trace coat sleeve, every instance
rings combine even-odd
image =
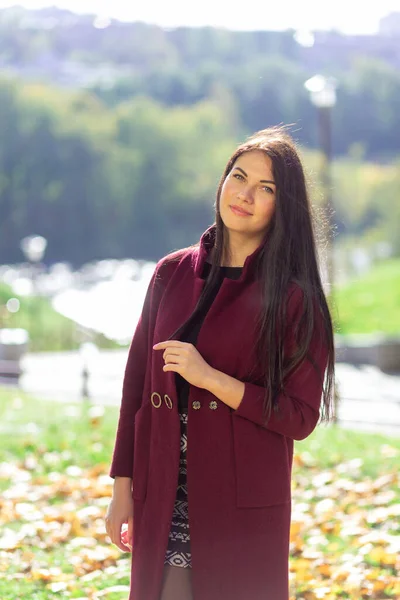
[[[135,416],[141,405],[147,365],[151,330],[156,314],[159,301],[159,287],[157,283],[158,262],[148,287],[143,306],[141,315],[139,319],[131,342],[123,381],[121,405],[112,461],[109,474],[113,479],[117,476],[132,477],[133,473],[134,425]]]
[[[263,414],[263,402],[265,394],[265,387],[244,381],[245,389],[240,405],[233,413],[235,417],[247,419],[274,432],[296,440],[301,440],[310,435],[315,428],[319,419],[319,411],[323,387],[323,381],[328,359],[328,352],[323,333],[323,322],[319,312],[315,311],[315,327],[311,341],[308,355],[318,368],[317,370],[307,356],[294,372],[288,376],[285,387],[285,393],[279,393],[277,400],[280,409],[278,413],[272,412],[266,426]],[[301,315],[302,295],[300,288],[295,288],[294,292],[290,297],[288,305],[288,324],[285,345],[290,349],[294,347],[293,330]]]

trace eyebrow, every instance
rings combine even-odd
[[[260,183],[270,183],[276,185],[274,181],[270,180],[260,180]],[[247,177],[247,174],[242,168],[238,167],[233,167],[236,169],[240,171]]]

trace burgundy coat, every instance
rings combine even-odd
[[[196,347],[205,360],[213,367],[246,383],[244,395],[237,411],[229,407],[206,390],[190,386],[188,414],[187,478],[194,600],[288,600],[288,571],[293,441],[304,439],[313,431],[318,421],[322,390],[321,378],[308,360],[287,380],[286,394],[279,397],[281,419],[274,414],[265,428],[262,423],[262,402],[264,394],[261,373],[249,379],[255,360],[255,335],[251,324],[260,305],[260,288],[253,269],[260,247],[245,260],[241,277],[236,280],[225,278],[200,330]],[[134,529],[130,600],[159,600],[166,551],[178,481],[180,449],[180,425],[174,372],[163,372],[163,353],[152,349],[155,343],[166,340],[191,313],[205,284],[201,276],[205,260],[214,242],[215,226],[211,226],[202,236],[200,246],[174,252],[158,262],[147,292],[142,313],[131,344],[124,380],[119,422],[110,475],[133,477]],[[288,291],[288,333],[284,344],[291,345],[291,324],[297,320],[303,296],[300,289],[293,284]],[[311,346],[311,355],[324,374],[327,362],[327,350],[319,341],[320,324]],[[193,409],[193,401],[200,401],[201,409]],[[217,401],[217,409],[210,409],[211,400]]]

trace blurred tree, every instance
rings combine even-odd
[[[88,91],[57,90],[42,84],[22,84],[0,79],[0,263],[22,261],[19,243],[21,238],[34,232],[48,238],[47,262],[67,260],[76,265],[95,258],[120,258],[129,256],[153,260],[173,249],[191,244],[212,221],[216,186],[226,160],[238,141],[254,129],[257,114],[262,116],[262,128],[283,119],[283,110],[294,115],[297,104],[305,102],[303,96],[297,97],[291,85],[292,65],[282,60],[271,66],[269,60],[253,65],[248,74],[255,86],[240,87],[241,72],[235,68],[232,72],[232,85],[228,86],[211,68],[202,72],[209,85],[209,97],[194,104],[167,106],[141,94],[116,106],[109,106]],[[398,161],[383,166],[366,161],[364,144],[352,140],[349,158],[335,159],[335,203],[339,233],[343,236],[389,241],[395,252],[400,253],[396,230],[400,189]],[[316,178],[318,154],[303,149],[305,162],[314,178],[311,189],[315,200],[319,201],[321,192]],[[298,125],[294,125],[291,132],[302,142]],[[254,83],[262,72],[262,86]],[[254,109],[243,113],[243,106],[249,106]],[[288,85],[276,85],[284,80]]]

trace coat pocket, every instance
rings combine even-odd
[[[133,498],[143,502],[146,496],[149,462],[150,440],[151,416],[151,408],[150,403],[145,403],[135,415],[135,428],[134,451],[133,478]]]
[[[244,418],[232,414],[232,424],[236,481],[236,501],[237,507],[261,507],[289,502],[291,496],[290,473],[288,454],[283,436],[270,431]]]

